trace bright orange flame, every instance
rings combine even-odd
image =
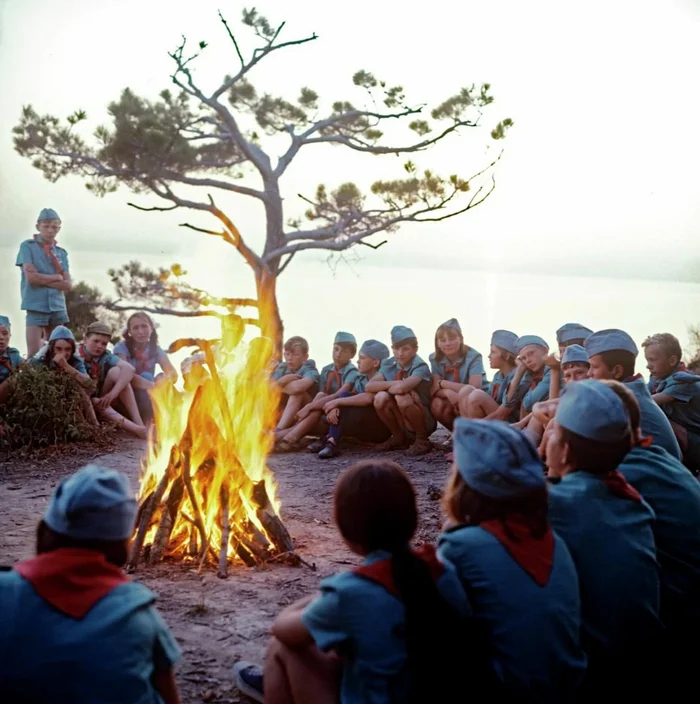
[[[256,483],[263,482],[274,514],[278,512],[275,481],[265,462],[273,444],[273,433],[279,401],[279,391],[270,381],[270,365],[273,349],[270,339],[260,337],[247,344],[242,342],[244,323],[236,315],[222,319],[222,340],[206,352],[206,367],[196,365],[182,393],[168,383],[158,384],[152,392],[155,425],[144,462],[140,494],[143,506],[155,494],[157,504],[146,525],[143,545],[153,544],[169,506],[174,514],[172,528],[162,549],[164,555],[187,556],[218,559],[227,522],[230,529],[227,554],[230,561],[252,553],[244,547],[254,545],[264,554],[274,553],[277,543],[261,519],[259,493],[255,495]],[[204,549],[203,531],[209,548]]]

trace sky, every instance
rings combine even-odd
[[[396,278],[419,267],[460,277],[471,270],[700,282],[700,205],[697,166],[700,161],[700,94],[696,89],[700,50],[700,3],[694,0],[591,0],[584,4],[548,0],[484,2],[439,0],[413,5],[394,0],[330,3],[317,0],[269,0],[256,5],[274,23],[286,20],[283,38],[297,38],[315,31],[319,40],[270,56],[251,77],[260,88],[293,99],[301,86],[310,86],[330,102],[338,99],[363,100],[350,80],[356,69],[368,69],[391,84],[402,84],[410,101],[435,105],[465,85],[490,81],[496,101],[484,117],[484,130],[469,130],[434,152],[414,158],[419,167],[469,176],[506,147],[497,171],[497,190],[485,204],[461,217],[438,224],[404,228],[376,253],[363,247],[350,257],[350,266],[369,288],[384,275]],[[100,0],[0,0],[0,278],[3,282],[3,305],[18,316],[18,278],[13,259],[20,241],[31,235],[40,208],[56,207],[64,222],[60,239],[70,251],[76,278],[89,271],[93,282],[109,290],[107,276],[96,272],[137,257],[150,265],[180,261],[198,283],[208,282],[227,295],[246,295],[251,286],[249,272],[223,244],[176,226],[186,220],[205,227],[213,225],[201,214],[142,213],[126,206],[128,200],[151,206],[155,201],[123,190],[99,200],[75,177],[52,184],[12,149],[11,131],[25,103],[63,118],[78,108],[88,111],[87,133],[107,120],[106,106],[125,86],[150,99],[170,85],[171,60],[167,56],[185,32],[193,44],[205,39],[209,45],[196,64],[196,81],[211,90],[238,65],[235,54],[216,13],[221,8],[235,30],[242,5],[228,0]],[[351,179],[366,188],[374,179],[401,175],[402,160],[343,154],[321,146],[303,154],[282,183],[287,216],[304,211],[296,193],[312,195],[319,181],[330,187]],[[253,247],[261,245],[264,222],[258,206],[237,195],[218,198]],[[284,275],[301,286],[308,267],[323,267],[323,255],[300,256]],[[487,129],[505,116],[516,122],[504,143],[490,142]],[[242,27],[236,30],[249,52],[255,45]],[[277,139],[270,146],[278,154],[285,144]]]

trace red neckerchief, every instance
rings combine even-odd
[[[34,239],[39,245],[43,250],[45,254],[52,262],[56,268],[56,272],[62,276],[65,274],[60,263],[54,252],[53,247],[58,245],[54,240],[53,244],[46,244],[40,239],[39,235],[34,235]]]
[[[639,380],[643,379],[642,375],[638,373],[634,375],[627,377],[622,380],[623,383],[628,383]]]
[[[532,390],[536,388],[539,383],[543,380],[544,376],[544,370],[537,376],[533,374],[529,389]]]
[[[4,352],[0,357],[0,365],[4,366],[11,374],[14,372],[14,368],[9,357]]]
[[[144,350],[139,349],[134,343],[133,350],[133,356],[136,360],[135,371],[138,376],[145,372],[149,372],[150,363],[152,358],[148,354],[151,345],[149,341]]]
[[[325,388],[325,393],[328,394],[336,393],[341,387],[341,376],[339,371],[335,368],[330,371],[329,370]]]
[[[403,369],[399,369],[395,376],[394,381],[399,381],[403,380],[408,377],[408,373],[407,371]]]
[[[99,360],[96,360],[88,354],[84,344],[81,344],[78,350],[81,357],[88,365],[88,374],[93,380],[98,381],[100,373],[100,367]]]
[[[400,598],[400,594],[393,580],[391,558],[387,558],[367,565],[363,565],[353,570],[353,573],[381,585],[392,595]],[[430,570],[433,580],[437,582],[444,572],[444,567],[437,557],[435,546],[426,544],[421,547],[414,550],[414,554],[426,563]]]
[[[498,393],[500,389],[500,384],[498,383],[492,383],[491,388],[491,396],[494,400],[498,397]]]
[[[118,586],[129,581],[120,568],[108,562],[103,554],[92,550],[65,548],[41,554],[32,559],[20,562],[13,568],[30,583],[38,595],[58,610],[76,619],[82,619],[97,602]]]
[[[631,500],[637,502],[641,502],[641,497],[639,493],[633,486],[628,483],[626,479],[619,471],[616,470],[603,477],[604,482],[612,494],[620,498]],[[646,439],[642,441],[643,447]]]
[[[540,586],[546,586],[548,582],[552,571],[555,542],[553,533],[549,525],[544,535],[540,538],[534,538],[526,516],[514,513],[509,515],[504,519],[494,519],[480,523],[479,526],[497,538],[517,564]]]

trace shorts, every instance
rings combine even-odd
[[[69,322],[69,318],[66,310],[46,312],[26,310],[26,326],[53,327],[65,324]]]

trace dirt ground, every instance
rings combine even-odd
[[[270,465],[280,486],[283,519],[294,540],[299,555],[317,569],[270,564],[253,568],[233,566],[227,580],[218,579],[212,569],[201,574],[186,565],[172,564],[140,569],[134,576],[158,594],[158,607],[182,647],[183,657],[178,667],[178,680],[184,702],[246,702],[232,685],[231,668],[238,659],[262,661],[270,624],[279,610],[295,600],[313,592],[322,578],[360,563],[345,547],[332,523],[332,494],[335,480],[344,469],[357,460],[371,456],[367,449],[349,448],[338,459],[323,461],[308,453],[297,453],[270,457]],[[113,453],[99,455],[84,449],[58,460],[17,458],[0,460],[0,564],[10,564],[33,555],[35,527],[58,480],[91,460],[126,472],[136,484],[145,443],[121,437]],[[388,453],[385,457],[398,461],[408,472],[415,484],[420,504],[421,520],[416,542],[435,540],[442,521],[437,490],[444,484],[448,467],[442,452],[434,452],[422,458],[410,458],[400,453]],[[439,432],[432,439],[441,439]]]

